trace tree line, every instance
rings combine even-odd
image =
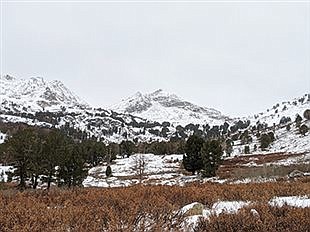
[[[23,189],[29,186],[36,190],[40,180],[49,189],[53,183],[59,186],[81,186],[83,181],[86,177],[89,168],[97,165],[102,161],[115,158],[112,154],[113,145],[107,146],[102,143],[90,140],[81,141],[77,141],[67,136],[59,130],[54,129],[52,130],[33,128],[28,127],[19,130],[3,144],[1,144],[1,161],[7,163],[11,163],[15,169],[10,179],[14,178],[19,181],[18,186]]]

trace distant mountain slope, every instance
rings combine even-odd
[[[297,114],[298,114],[303,117],[303,114],[306,109],[310,109],[310,95],[309,93],[297,98],[295,98],[289,101],[283,101],[285,102],[275,104],[274,106],[268,109],[264,112],[259,113],[249,117],[247,118],[254,124],[259,121],[261,123],[267,123],[270,127],[274,124],[278,125],[283,117],[290,118],[292,122],[293,121],[295,120]]]
[[[152,93],[148,94],[142,94],[139,92],[132,96],[122,101],[118,104],[111,106],[111,110],[121,113],[125,113],[130,114],[151,120],[161,122],[167,121],[176,125],[180,125],[184,126],[191,123],[196,124],[204,124],[217,125],[222,124],[226,121],[230,121],[230,118],[221,114],[221,112],[211,108],[201,107],[184,100],[173,94],[167,93],[160,89]]]
[[[62,107],[73,108],[84,108],[88,106],[88,104],[82,100],[67,88],[59,81],[47,81],[40,77],[33,77],[29,79],[18,79],[7,75],[0,78],[0,96],[1,108],[7,110],[22,112],[45,111],[43,110],[54,111],[59,111]]]

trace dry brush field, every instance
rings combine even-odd
[[[287,206],[279,208],[270,206],[266,203],[275,196],[293,196],[310,195],[310,180],[305,178],[300,180],[289,182],[285,181],[281,182],[238,184],[193,184],[184,187],[172,186],[142,186],[138,185],[124,188],[95,188],[53,189],[48,192],[43,190],[21,192],[10,189],[0,191],[0,231],[106,231],[182,231],[184,216],[177,213],[184,205],[194,202],[199,202],[207,206],[211,206],[215,202],[219,200],[240,200],[256,202],[255,207],[259,214],[259,218],[253,216],[250,208],[244,208],[236,214],[221,214],[217,216],[211,216],[209,220],[200,221],[195,231],[310,231],[310,208],[295,208]]]

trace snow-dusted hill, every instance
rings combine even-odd
[[[201,107],[184,100],[173,94],[168,93],[160,89],[152,93],[148,94],[142,94],[139,92],[132,96],[122,101],[118,104],[111,106],[112,110],[117,112],[130,114],[154,121],[161,122],[167,121],[175,125],[180,125],[184,126],[191,123],[196,124],[201,124],[218,125],[222,124],[226,121],[232,121],[229,117],[222,115],[221,112],[211,108]]]
[[[259,113],[249,117],[248,118],[252,123],[253,124],[257,123],[255,122],[265,123],[271,126],[274,124],[279,124],[282,118],[285,117],[290,118],[292,122],[293,121],[295,120],[297,114],[298,114],[302,117],[304,112],[306,109],[310,109],[310,94],[306,94],[298,98],[294,98],[293,100],[275,104],[274,106],[268,109],[264,112]]]
[[[7,75],[0,78],[0,96],[1,110],[11,111],[16,112],[26,112],[49,111],[60,111],[62,107],[71,108],[83,108],[88,107],[88,104],[82,100],[67,88],[59,81],[47,81],[40,77],[33,77],[29,79],[18,79],[11,76]]]

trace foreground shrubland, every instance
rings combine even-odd
[[[259,214],[259,218],[254,216],[250,208],[239,210],[237,214],[227,214],[213,215],[207,220],[201,220],[197,225],[194,231],[307,231],[306,228],[310,228],[310,208],[296,208],[285,206],[280,208],[268,205],[268,201],[276,196],[310,196],[309,178],[297,181],[286,182],[239,184],[214,184],[192,185],[183,187],[173,186],[142,186],[138,185],[125,188],[101,188],[53,189],[49,191],[39,190],[32,190],[21,192],[12,189],[2,190],[0,194],[0,231],[169,231],[176,231],[189,230],[184,225],[184,216],[178,212],[184,205],[194,202],[199,202],[208,207],[220,200],[231,201],[249,201],[254,202],[255,208]]]

